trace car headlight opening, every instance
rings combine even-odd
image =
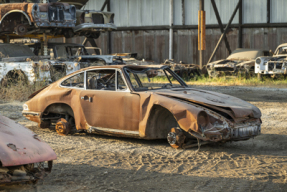
[[[23,110],[28,111],[29,109],[28,105],[26,104],[23,105]]]
[[[261,59],[259,58],[256,59],[256,64],[260,64],[261,63]]]
[[[199,127],[202,131],[206,128],[209,122],[209,117],[207,113],[203,111],[202,111],[198,114],[197,119],[197,123]]]

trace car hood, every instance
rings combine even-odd
[[[55,153],[48,144],[41,139],[34,133],[28,129],[21,125],[16,123],[10,119],[6,117],[0,115],[0,160],[3,166],[13,166],[34,163],[53,160],[57,158]]]
[[[215,92],[191,88],[186,88],[182,89],[176,88],[178,89],[167,89],[155,90],[154,93],[172,98],[177,99],[204,106],[215,111],[218,111],[229,114],[233,119],[239,118],[250,117],[259,118],[261,117],[261,113],[259,109],[253,105],[245,101],[235,97]]]

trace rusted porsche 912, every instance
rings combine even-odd
[[[185,148],[196,141],[215,142],[246,140],[261,134],[261,113],[259,109],[251,104],[240,99],[227,95],[188,87],[184,81],[167,66],[163,65],[150,65],[144,66],[124,65],[122,66],[106,66],[85,68],[63,78],[31,95],[31,99],[24,104],[22,113],[26,118],[39,123],[39,127],[44,128],[55,126],[56,131],[61,134],[68,134],[73,127],[78,130],[101,134],[148,139],[159,139],[166,138],[171,146],[175,148]]]
[[[35,182],[42,178],[51,172],[53,160],[57,159],[54,151],[42,140],[34,133],[21,125],[16,123],[8,118],[0,115],[0,186],[4,184],[10,183],[29,182]]]

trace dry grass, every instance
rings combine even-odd
[[[34,92],[44,87],[47,84],[44,82],[37,82],[33,84],[18,83],[7,87],[0,87],[0,99],[2,100],[9,101],[13,101],[15,100],[20,101],[24,101],[28,100],[28,97]]]

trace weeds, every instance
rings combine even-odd
[[[16,100],[20,101],[24,101],[28,100],[28,97],[34,92],[46,86],[46,83],[44,82],[37,82],[33,84],[28,84],[21,82],[16,83],[18,84],[13,84],[6,87],[1,86],[0,89],[0,98],[1,100],[10,101]]]
[[[260,79],[257,78],[257,76],[246,78],[242,76],[223,76],[215,78],[211,78],[203,76],[199,76],[194,80],[188,80],[185,82],[189,85],[200,85],[229,86],[253,86],[272,87],[276,87],[278,88],[287,87],[287,79],[282,75],[283,76],[279,76],[275,79],[271,78],[268,76],[264,76]]]

